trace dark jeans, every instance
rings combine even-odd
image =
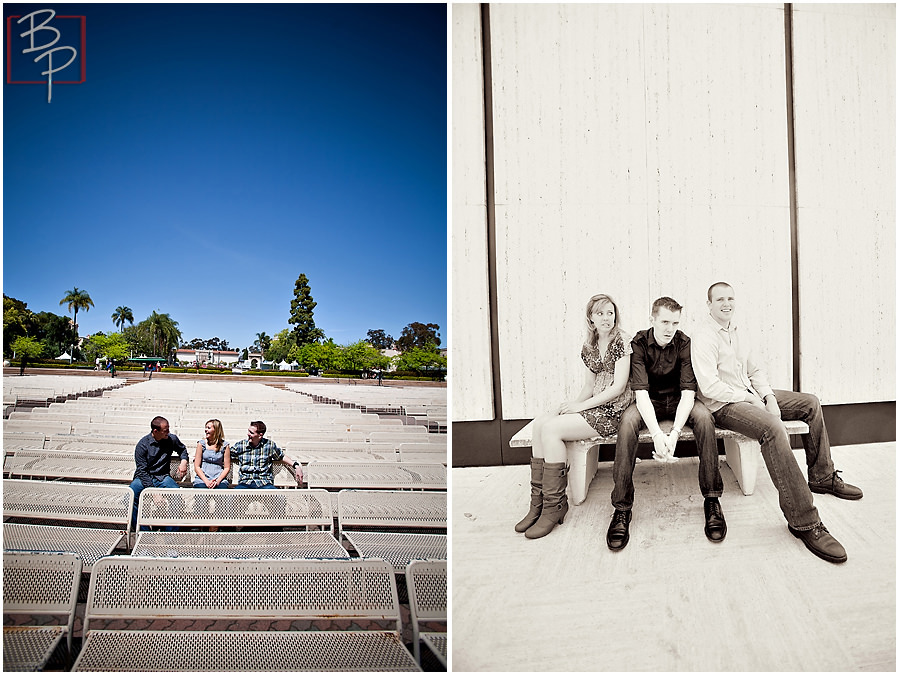
[[[611,497],[614,508],[621,510],[631,510],[634,500],[634,489],[633,476],[638,445],[638,436],[642,428],[646,428],[636,404],[632,404],[623,413],[618,431],[613,474],[615,484]],[[723,491],[723,484],[720,472],[713,417],[703,403],[695,401],[688,420],[694,434],[700,459],[698,475],[701,494],[705,497],[720,497]],[[661,400],[651,400],[658,420],[673,419],[680,399],[680,391],[677,395],[669,396]]]
[[[834,468],[830,452],[830,445],[819,400],[813,395],[776,389],[774,393],[781,411],[781,419],[767,411],[745,402],[728,404],[712,414],[718,427],[735,431],[757,440],[761,445],[761,452],[772,480],[779,493],[779,505],[789,525],[797,530],[809,530],[821,521],[813,502],[813,496],[792,452],[789,436],[780,420],[802,420],[808,424],[810,432],[802,437],[806,458],[809,482],[816,482],[832,475]]]

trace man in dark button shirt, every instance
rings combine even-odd
[[[615,552],[627,546],[634,498],[633,474],[640,430],[646,426],[653,438],[655,459],[666,462],[677,461],[674,455],[680,431],[689,420],[696,439],[700,459],[699,474],[700,490],[704,497],[705,533],[709,541],[722,542],[726,533],[726,525],[718,499],[723,491],[712,415],[703,403],[694,400],[697,386],[691,362],[690,338],[678,329],[682,307],[670,297],[662,297],[653,302],[650,319],[651,328],[638,332],[632,340],[631,371],[631,384],[636,401],[623,412],[618,433],[614,469],[614,487],[611,497],[615,509],[607,535],[607,546]],[[672,430],[667,436],[660,428],[659,420],[674,419]]]
[[[130,486],[135,495],[132,521],[132,525],[136,524],[139,496],[143,489],[154,487],[179,487],[170,474],[170,463],[172,454],[176,453],[182,458],[177,473],[179,479],[187,475],[189,456],[186,448],[176,435],[169,433],[169,424],[165,417],[157,416],[151,422],[151,433],[140,439],[135,448],[135,458],[136,468],[133,481]]]

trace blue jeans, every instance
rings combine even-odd
[[[758,440],[771,479],[778,491],[780,507],[789,525],[798,530],[809,530],[821,521],[813,502],[813,496],[792,452],[789,436],[780,420],[802,420],[808,424],[810,432],[802,437],[808,470],[808,482],[816,482],[829,476],[835,471],[830,452],[830,445],[819,400],[813,395],[776,389],[774,393],[781,411],[781,419],[765,410],[745,402],[728,404],[712,414],[718,427],[732,430]]]
[[[633,473],[636,461],[639,431],[646,426],[636,404],[631,404],[622,414],[617,437],[613,474],[615,484],[611,497],[614,508],[620,510],[631,510],[634,500]],[[719,468],[718,452],[715,436],[715,427],[712,415],[703,403],[695,401],[688,420],[694,434],[700,459],[698,478],[701,494],[705,497],[721,497],[723,490],[723,483]],[[651,399],[658,421],[674,418],[681,397],[680,392],[676,395],[668,396],[661,400]]]
[[[130,484],[131,489],[134,493],[134,499],[132,521],[132,528],[135,528],[137,519],[139,502],[139,494],[144,490],[144,485],[140,479],[136,478]],[[176,488],[180,487],[170,475],[166,475],[153,487]],[[166,527],[165,531],[174,531],[173,527]]]

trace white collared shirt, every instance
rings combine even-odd
[[[708,315],[691,335],[691,359],[699,390],[698,394],[701,401],[713,412],[730,403],[743,401],[748,392],[762,399],[773,393],[763,369],[754,359],[748,337],[732,320],[726,329]]]

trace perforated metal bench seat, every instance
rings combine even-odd
[[[14,455],[6,454],[3,472],[14,477],[78,479],[84,480],[129,483],[134,479],[135,465],[133,455],[112,453],[47,450],[17,450]],[[170,463],[170,475],[177,481],[176,473],[181,459],[173,458]],[[190,485],[189,480],[186,476],[181,482]]]
[[[54,652],[67,634],[66,628],[62,626],[4,626],[3,635],[3,672],[32,672],[41,671],[47,664]]]
[[[361,557],[382,558],[390,562],[398,573],[404,572],[409,562],[416,559],[447,559],[447,543],[446,534],[436,533],[414,533],[399,531],[413,529],[446,529],[447,492],[388,491],[382,490],[343,490],[338,493],[338,517],[340,534],[350,543]]]
[[[71,654],[72,635],[78,591],[82,570],[82,562],[79,556],[70,553],[52,554],[26,553],[3,553],[3,614],[56,615],[67,618],[65,625],[43,626],[4,626],[3,671],[39,671],[47,664],[63,637],[67,637],[67,645]]]
[[[574,504],[581,504],[586,497],[587,491],[598,467],[599,445],[616,443],[617,436],[597,436],[582,440],[566,442],[568,473],[568,491]],[[759,442],[734,431],[716,428],[716,438],[724,440],[727,462],[731,468],[744,495],[749,495],[754,493],[760,455]],[[534,421],[531,421],[510,439],[510,447],[531,447]],[[803,421],[782,421],[789,435],[809,433],[809,426]],[[680,434],[679,440],[694,440],[693,433],[689,427],[685,427]],[[653,440],[645,428],[640,434],[638,439],[640,443],[649,443]],[[660,423],[660,428],[667,433],[672,429],[673,421],[667,420]]]
[[[292,672],[315,671],[360,672],[416,672],[421,670],[396,633],[371,631],[268,632],[228,631],[121,631],[95,630],[90,633],[72,671],[121,672]]]
[[[119,545],[126,542],[130,532],[133,498],[133,493],[128,486],[20,480],[3,480],[3,496],[4,518],[24,518],[50,521],[81,522],[88,524],[111,524],[111,528],[89,527],[76,527],[54,524],[27,524],[4,522],[4,550],[69,551],[80,555],[87,571],[101,557],[110,553]]]
[[[212,558],[312,559],[317,558],[345,559],[350,557],[347,551],[329,531],[291,532],[139,532],[131,556]]]
[[[419,646],[419,638],[423,641],[446,668],[447,648],[447,632],[420,632],[420,622],[436,621],[447,623],[447,571],[446,560],[411,561],[406,569],[406,578],[410,603],[410,611],[413,633],[414,655],[421,664],[421,656]]]
[[[442,534],[417,534],[413,533],[345,531],[344,536],[362,558],[380,558],[389,562],[397,573],[402,573],[410,561],[429,558],[447,558],[447,536]]]
[[[306,483],[311,488],[368,488],[391,489],[405,488],[433,490],[446,490],[446,467],[438,463],[392,463],[388,462],[368,463],[314,462],[308,464],[306,470]]]
[[[70,552],[78,555],[82,558],[85,571],[90,571],[97,560],[114,552],[116,548],[126,543],[126,531],[122,530],[31,524],[3,523],[3,539],[4,551],[63,552]]]
[[[146,526],[218,526],[313,527],[329,531],[333,530],[333,513],[331,495],[325,490],[217,489],[147,488],[140,493],[137,524],[139,528]]]
[[[401,614],[393,570],[384,560],[294,560],[172,559],[114,556],[100,560],[92,573],[84,621],[85,642],[73,670],[213,671],[220,670],[415,670],[418,666],[401,641]],[[221,622],[300,620],[348,620],[363,624],[368,621],[394,626],[395,630],[309,632],[300,631],[229,632],[216,625]],[[210,632],[97,630],[97,624],[122,619],[211,619]]]

